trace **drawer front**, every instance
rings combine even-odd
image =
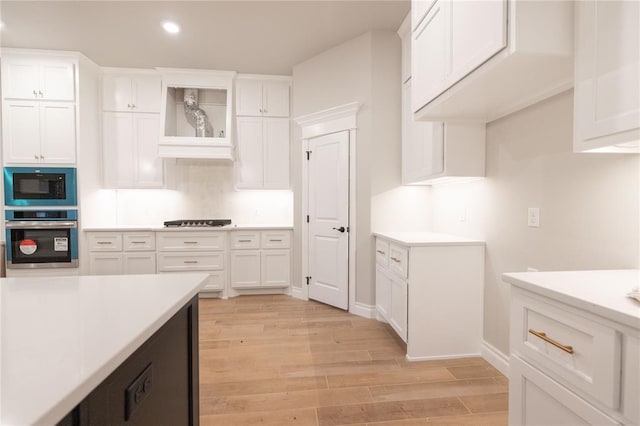
[[[156,240],[159,251],[216,251],[225,249],[225,232],[158,232]]]
[[[389,264],[389,243],[376,237],[376,263],[387,268]]]
[[[563,382],[571,389],[588,394],[606,406],[617,409],[620,405],[621,334],[615,330],[598,322],[587,314],[579,316],[559,304],[547,303],[537,298],[530,297],[519,289],[512,288],[511,346],[513,351],[535,366],[553,375]]]
[[[125,251],[155,251],[155,236],[153,232],[124,232],[123,235],[123,245]]]
[[[291,231],[261,231],[261,247],[264,249],[287,249],[291,247]]]
[[[122,251],[123,246],[122,235],[121,233],[107,232],[100,232],[98,233],[88,233],[88,239],[89,251],[95,252],[112,251]]]
[[[408,249],[405,248],[391,244],[389,246],[389,269],[401,277],[407,279]]]
[[[186,271],[207,271],[224,270],[225,257],[223,253],[158,253],[157,265],[158,271],[163,272]]]
[[[243,231],[235,231],[230,233],[230,245],[231,249],[258,249],[260,246],[260,233],[256,231],[245,232]]]

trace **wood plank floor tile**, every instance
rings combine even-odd
[[[200,389],[202,425],[340,425],[411,426],[441,424],[470,424],[505,425],[507,421],[507,400],[508,380],[481,358],[412,362],[405,360],[406,346],[386,323],[359,317],[317,302],[308,302],[281,295],[243,296],[227,300],[211,299],[200,300]]]
[[[483,413],[492,412],[507,411],[508,407],[508,393],[489,394],[465,396],[460,397],[461,400],[466,407],[473,413]]]
[[[370,423],[382,421],[444,416],[467,414],[467,410],[458,398],[435,398],[418,400],[385,402],[377,404],[366,404],[346,405],[331,407],[318,407],[318,425],[323,426],[328,426],[363,423]]]

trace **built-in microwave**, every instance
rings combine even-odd
[[[4,193],[6,206],[77,206],[77,180],[75,168],[45,168],[23,167],[4,167]]]

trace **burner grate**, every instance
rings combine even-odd
[[[230,219],[191,219],[189,220],[179,220],[165,221],[164,224],[165,227],[218,227],[232,224]]]

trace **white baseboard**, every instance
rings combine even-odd
[[[482,355],[478,353],[468,353],[466,354],[461,354],[441,355],[435,356],[413,357],[406,354],[406,359],[409,361],[422,361],[437,360],[456,359],[465,358],[478,357]]]
[[[481,349],[481,354],[483,358],[487,361],[494,367],[507,377],[509,377],[509,356],[505,354],[492,345],[487,342],[483,339]]]
[[[293,287],[292,285],[291,290],[291,296],[295,298],[303,300],[307,300],[304,296],[303,291],[301,287]]]
[[[376,309],[374,305],[368,305],[358,302],[357,302],[352,306],[350,307],[349,312],[351,313],[365,318],[372,319],[376,318]]]

